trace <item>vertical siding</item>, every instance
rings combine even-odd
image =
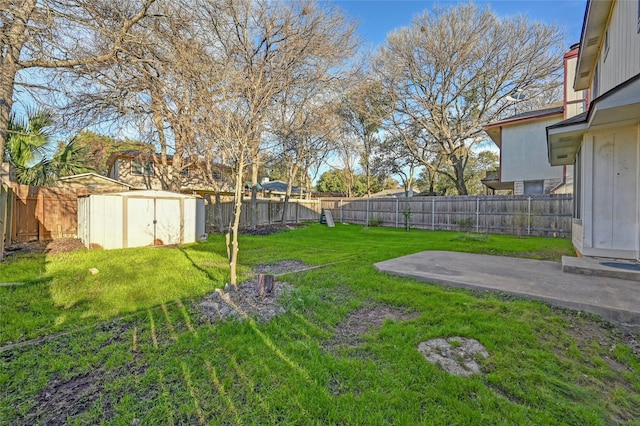
[[[550,166],[547,153],[546,127],[561,121],[563,115],[558,115],[552,118],[539,120],[516,125],[505,126],[502,131],[502,146],[501,150],[502,166],[501,178],[504,182],[553,179],[558,179],[562,177],[563,170],[562,166]]]
[[[604,34],[599,58],[600,74],[600,94],[603,94],[627,80],[640,73],[640,36],[637,29],[638,10],[639,4],[637,0],[617,0],[614,5],[608,25],[609,37],[609,50],[607,54],[604,50]]]

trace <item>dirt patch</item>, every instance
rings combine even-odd
[[[600,354],[602,359],[606,362],[611,369],[620,373],[624,371],[628,371],[628,368],[614,359],[613,353],[619,342],[623,342],[628,345],[635,356],[640,360],[640,342],[637,336],[622,331],[608,324],[604,324],[583,319],[571,314],[564,314],[563,316],[568,323],[567,334],[575,341],[578,348],[584,352],[589,351],[595,344],[602,349]]]
[[[262,226],[258,226],[256,229],[244,228],[240,229],[240,234],[245,235],[264,236],[274,234],[276,233],[289,231],[298,228],[307,226],[303,224],[294,223],[296,224],[275,224]]]
[[[419,316],[419,312],[411,311],[406,309],[384,305],[376,305],[362,307],[350,314],[345,321],[336,328],[335,335],[322,346],[328,350],[340,348],[352,348],[364,343],[362,336],[372,330],[378,328],[388,319],[394,321],[402,321],[412,319]]]
[[[53,255],[81,250],[87,250],[83,243],[79,239],[71,238],[61,238],[63,239],[58,239],[48,242],[46,248],[49,254]]]
[[[294,287],[285,282],[275,281],[272,295],[260,295],[258,289],[258,274],[270,274],[276,276],[306,269],[307,265],[298,261],[285,260],[271,265],[257,265],[254,269],[256,276],[253,280],[241,283],[236,289],[228,285],[224,290],[219,289],[205,297],[200,306],[204,315],[212,322],[234,319],[242,320],[248,318],[254,318],[262,322],[268,322],[274,317],[285,312],[285,309],[279,302],[284,295],[289,294]]]
[[[90,410],[101,395],[106,377],[104,372],[96,370],[84,375],[78,376],[66,381],[62,381],[54,378],[45,389],[38,394],[37,399],[38,403],[32,411],[24,418],[24,425],[31,425],[37,424],[58,425],[66,424],[69,417],[76,416]],[[110,411],[108,407],[104,407],[105,414]]]
[[[41,254],[46,253],[52,255],[86,249],[79,239],[71,238],[62,238],[53,240],[45,241],[19,242],[13,243],[5,248],[5,256],[10,257],[15,255],[28,254]]]

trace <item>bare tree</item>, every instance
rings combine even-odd
[[[108,2],[88,0],[67,1],[63,0],[23,0],[0,2],[0,37],[2,44],[0,48],[0,152],[4,152],[9,118],[13,103],[14,91],[18,83],[24,87],[28,83],[18,81],[19,74],[22,70],[37,68],[73,68],[98,63],[110,63],[117,62],[126,42],[130,39],[133,30],[145,17],[154,0]],[[92,43],[97,37],[107,42],[103,44]]]
[[[480,139],[480,134],[484,125],[502,116],[509,105],[506,95],[523,90],[533,102],[547,101],[561,81],[561,32],[556,25],[547,25],[520,17],[500,19],[488,9],[481,11],[473,3],[424,13],[415,18],[412,25],[390,34],[384,46],[376,54],[376,69],[387,92],[393,96],[396,121],[410,121],[425,131],[428,137],[421,140],[426,143],[436,143],[439,152],[452,171],[450,177],[461,195],[468,194],[464,176],[471,149]],[[420,158],[424,165],[429,167],[429,158]]]
[[[373,159],[381,144],[380,133],[383,126],[383,121],[390,112],[390,100],[386,95],[380,82],[365,76],[359,76],[355,85],[346,95],[342,104],[341,113],[346,132],[354,143],[358,153],[360,166],[364,172],[367,196],[371,197]]]
[[[197,170],[201,169],[201,159],[195,154],[195,131],[202,105],[209,103],[211,91],[216,89],[217,68],[213,66],[209,56],[208,47],[210,40],[204,36],[198,23],[198,17],[190,3],[159,0],[152,9],[154,19],[136,28],[120,56],[122,60],[117,63],[99,63],[68,71],[62,74],[61,84],[69,101],[63,108],[71,125],[78,125],[106,120],[125,122],[129,125],[136,123],[141,139],[145,140],[159,151],[154,172],[165,190],[179,191],[186,177],[186,173],[192,165],[198,164]]]
[[[218,143],[224,145],[234,165],[235,195],[235,206],[234,217],[227,239],[231,275],[229,280],[234,287],[237,283],[238,233],[245,168],[251,167],[250,180],[256,184],[268,120],[275,104],[285,90],[318,81],[318,75],[325,76],[327,71],[337,72],[342,62],[350,57],[356,46],[354,35],[355,27],[333,6],[312,1],[291,2],[269,1],[260,2],[223,0],[215,3],[201,2],[199,11],[207,19],[202,25],[211,31],[216,41],[211,47],[211,57],[217,61],[220,74],[217,84],[226,89],[220,95],[220,100],[212,99],[218,112],[212,116],[213,127]],[[257,189],[255,184],[252,189],[252,204],[256,205]]]
[[[375,175],[382,176],[393,175],[399,177],[405,192],[405,196],[409,196],[414,184],[416,170],[422,164],[407,148],[407,141],[404,139],[412,136],[406,133],[402,133],[398,135],[390,133],[381,141],[380,150],[375,156],[373,160],[372,168]]]
[[[278,109],[271,122],[272,128],[271,132],[278,145],[278,156],[286,168],[287,184],[281,222],[286,223],[290,198],[294,181],[297,179],[300,187],[304,184],[306,189],[310,192],[311,180],[308,174],[314,162],[321,156],[326,155],[331,142],[337,137],[338,131],[336,108],[331,100],[334,95],[330,93],[334,80],[321,78],[316,82],[310,82],[302,87],[288,87],[282,94],[277,103]],[[299,196],[302,198],[302,189]]]

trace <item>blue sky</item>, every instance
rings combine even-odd
[[[465,3],[469,1],[451,0],[337,0],[333,2],[351,16],[357,18],[360,24],[360,33],[366,42],[376,46],[384,42],[387,33],[399,27],[410,25],[413,16],[427,9],[431,10],[434,6],[445,7],[459,3]],[[484,8],[488,5],[498,16],[506,17],[520,14],[527,15],[530,19],[547,23],[557,23],[566,32],[565,48],[579,41],[586,3],[586,0],[494,0],[492,1],[474,1],[479,7]]]

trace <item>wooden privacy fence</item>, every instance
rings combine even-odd
[[[285,223],[296,223],[314,221],[319,220],[320,208],[320,200],[304,200],[294,199],[289,201],[289,205]],[[205,223],[206,233],[216,232],[218,223],[222,223],[225,228],[233,222],[233,215],[234,203],[230,202],[226,202],[219,205],[211,204],[205,206]],[[260,226],[282,223],[282,218],[284,206],[284,202],[279,200],[261,199],[257,199],[257,225]],[[240,223],[240,228],[250,226],[250,201],[246,200],[242,203]],[[222,220],[220,221],[218,215],[220,215]]]
[[[440,197],[386,198],[356,199],[321,199],[321,207],[332,212],[335,222],[375,225],[389,227],[403,227],[407,225],[413,228],[437,230],[460,230],[476,232],[547,236],[571,236],[572,195],[561,195],[517,196],[462,196]]]
[[[14,185],[13,190],[11,217],[11,240],[19,242],[51,240],[59,238],[76,237],[77,233],[77,193],[72,189],[54,187],[50,188],[40,187],[33,187],[22,185]]]

